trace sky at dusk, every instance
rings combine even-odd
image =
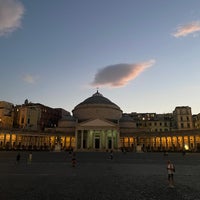
[[[23,104],[25,99],[35,103],[40,103],[53,108],[63,108],[71,112],[75,106],[94,94],[98,89],[101,94],[119,106],[125,113],[138,112],[145,112],[168,113],[173,111],[176,106],[191,106],[193,114],[200,113],[200,11],[200,0],[176,0],[172,1],[160,0],[65,0],[0,0],[0,100],[10,102],[14,104]]]

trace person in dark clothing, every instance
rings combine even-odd
[[[20,161],[21,156],[19,152],[16,157],[16,163],[18,164]]]

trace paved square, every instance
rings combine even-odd
[[[77,165],[74,169],[71,164],[71,155],[67,152],[33,152],[33,159],[31,164],[27,163],[28,152],[20,152],[21,156],[20,163],[15,164],[17,152],[1,152],[0,154],[0,200],[53,200],[57,199],[62,200],[112,200],[157,200],[161,199],[188,200],[200,200],[200,153],[187,154],[185,157],[180,153],[169,153],[168,157],[160,153],[128,153],[124,154],[120,152],[114,154],[114,159],[110,161],[108,153],[96,152],[76,152]],[[175,188],[168,188],[166,165],[168,158],[174,163],[176,168],[175,179]]]

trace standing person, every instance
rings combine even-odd
[[[32,152],[30,152],[28,158],[28,163],[31,164],[32,160]]]
[[[17,165],[20,161],[20,158],[21,156],[19,152],[16,157],[16,163]]]
[[[72,160],[72,167],[75,167],[76,165],[76,155],[73,151],[72,158],[71,162]]]
[[[173,163],[172,163],[169,159],[167,163],[167,167],[168,177],[169,187],[174,187],[174,177],[175,167]]]
[[[111,150],[110,153],[110,159],[113,160],[113,150]]]

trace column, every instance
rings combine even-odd
[[[171,136],[171,141],[172,149],[174,152],[174,145],[173,140],[173,136]]]
[[[9,143],[9,148],[12,148],[13,144],[12,146],[12,133],[10,133],[10,143],[9,141],[10,145]]]
[[[119,149],[120,143],[120,139],[119,134],[120,134],[117,130],[116,136],[117,148],[118,149]]]
[[[185,146],[184,136],[182,136],[182,143],[183,148],[184,150]]]
[[[78,140],[77,133],[78,131],[76,129],[75,134],[75,150],[77,150],[78,141],[76,140]]]
[[[196,136],[194,134],[193,138],[194,136],[194,151],[198,150],[197,149],[196,140]]]
[[[154,146],[157,151],[157,149],[156,136],[155,138],[154,136]]]
[[[166,150],[168,150],[168,141],[167,137],[165,137],[166,141]]]
[[[83,149],[83,130],[81,130],[81,149]]]
[[[178,150],[181,150],[181,145],[179,136],[175,136],[177,137],[177,144]]]
[[[87,135],[86,139],[87,138],[86,146],[87,150],[89,147],[89,131],[87,129]]]
[[[113,129],[112,131],[112,150],[114,146],[113,133]]]
[[[160,150],[162,150],[162,138],[160,136]]]
[[[107,141],[108,135],[107,137],[108,133],[107,135],[107,129],[105,132],[105,148],[108,149],[108,139]]]
[[[188,137],[188,144],[189,150],[191,150],[190,137],[189,135]]]
[[[16,134],[16,148],[18,144],[18,134]]]
[[[5,147],[6,141],[6,134],[4,134],[4,142],[3,146]]]
[[[66,148],[66,135],[64,138],[64,143],[63,148],[67,149]]]

